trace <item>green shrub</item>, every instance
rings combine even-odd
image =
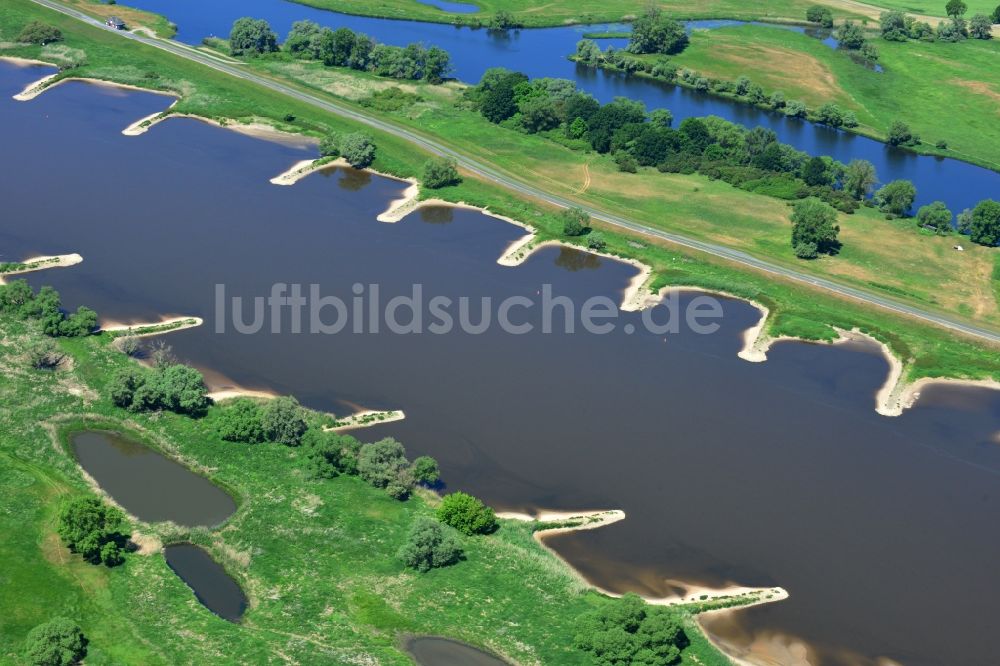
[[[445,157],[437,157],[429,160],[424,164],[423,171],[422,184],[426,187],[433,189],[437,189],[443,187],[460,183],[462,179],[457,170],[457,163],[453,158]]]
[[[95,564],[102,563],[109,567],[118,565],[124,562],[124,554],[128,539],[128,535],[122,532],[125,526],[125,517],[121,510],[106,505],[96,498],[79,498],[65,505],[60,514],[57,531],[64,544],[73,552],[81,555],[85,561]]]
[[[414,521],[405,543],[398,553],[399,558],[406,566],[425,573],[431,569],[452,565],[461,559],[463,552],[457,536],[451,531],[432,519],[421,517]]]
[[[17,39],[18,42],[34,44],[43,46],[50,43],[61,41],[63,37],[61,31],[54,26],[49,25],[36,21],[31,21],[22,30]]]
[[[227,441],[249,443],[257,443],[265,441],[265,435],[260,406],[254,401],[248,398],[240,397],[228,402],[220,408],[217,423],[217,429],[222,439]]]
[[[487,506],[480,500],[461,491],[445,495],[437,511],[438,520],[468,535],[493,533],[499,526],[493,509]]]
[[[260,410],[260,420],[265,440],[291,446],[298,446],[308,427],[304,417],[304,412],[295,398],[290,396],[281,396],[268,401]]]
[[[25,641],[24,656],[26,662],[32,666],[69,666],[83,660],[87,653],[86,649],[88,642],[81,629],[76,623],[66,617],[55,617],[45,623],[35,627],[29,632]]]
[[[616,666],[620,664],[642,664],[646,666],[666,666],[680,661],[682,652],[690,642],[684,631],[681,620],[667,609],[650,607],[639,597],[633,593],[628,593],[615,602],[580,616],[577,621],[577,632],[574,642],[575,646],[591,654],[595,664],[602,666]]]
[[[413,477],[417,483],[422,483],[428,485],[435,485],[440,479],[440,472],[438,464],[434,457],[426,456],[420,456],[414,460],[411,466]]]

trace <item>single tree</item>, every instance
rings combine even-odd
[[[229,39],[230,54],[236,56],[249,55],[251,56],[274,52],[278,50],[277,36],[266,20],[243,17],[235,21],[232,27]]]
[[[855,199],[860,200],[866,198],[878,181],[875,167],[871,162],[861,159],[854,159],[846,166],[842,181],[844,190]]]
[[[984,14],[975,14],[969,21],[968,29],[970,37],[975,39],[986,40],[992,39],[992,19]]]
[[[498,523],[493,509],[483,504],[482,500],[460,491],[445,496],[437,510],[437,516],[440,521],[467,535],[486,534],[491,533],[497,529]]]
[[[66,617],[54,617],[47,622],[35,627],[29,632],[25,641],[24,655],[26,662],[32,666],[68,666],[79,663],[86,655],[88,641],[81,629],[76,623]]]
[[[996,246],[1000,241],[1000,202],[990,199],[980,201],[972,211],[965,227],[973,242],[990,247]]]
[[[394,495],[402,487],[405,491],[404,497],[411,489],[414,481],[413,476],[410,472],[403,445],[392,438],[385,438],[376,442],[364,444],[361,448],[358,460],[358,472],[360,476],[374,487],[384,488]]]
[[[440,480],[440,472],[438,464],[434,458],[425,455],[417,457],[412,463],[411,468],[415,482],[427,485],[432,486]]]
[[[825,28],[829,28],[833,26],[833,18],[831,10],[827,7],[820,5],[811,5],[806,12],[806,19],[810,22],[819,24]]]
[[[920,207],[916,216],[916,221],[918,226],[932,230],[938,233],[944,234],[952,231],[951,222],[953,217],[952,213],[942,201],[935,201],[930,204]]]
[[[916,197],[916,189],[910,181],[901,179],[892,181],[875,192],[873,199],[877,207],[883,212],[890,216],[903,216],[910,210]]]
[[[371,165],[375,158],[376,152],[376,147],[372,138],[367,134],[363,132],[354,132],[345,135],[341,138],[340,145],[340,149],[341,153],[351,166],[355,168],[365,168]]]
[[[962,0],[949,0],[946,5],[946,15],[954,18],[964,16],[968,8],[966,3]]]
[[[282,396],[269,400],[260,410],[260,423],[265,440],[290,446],[298,446],[301,442],[302,438],[308,427],[304,417],[304,412],[296,399],[290,396]]]
[[[791,244],[799,255],[801,246],[814,246],[814,252],[821,253],[834,253],[839,249],[838,234],[840,229],[837,223],[836,211],[826,203],[814,198],[809,198],[799,201],[794,205],[791,219],[792,223]]]
[[[560,216],[563,222],[563,234],[567,236],[580,236],[588,231],[590,224],[590,217],[586,212],[579,208],[567,208],[560,212]]]
[[[398,556],[405,566],[424,572],[437,568],[452,565],[461,559],[463,552],[458,538],[453,531],[446,528],[436,521],[425,517],[419,517],[413,523],[405,543],[399,551]]]
[[[428,160],[424,165],[422,182],[424,186],[433,189],[439,188],[460,183],[462,179],[457,170],[457,163],[453,158],[445,157],[439,157]]]

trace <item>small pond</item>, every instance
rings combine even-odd
[[[409,639],[405,644],[405,648],[420,666],[509,666],[506,662],[493,655],[468,645],[451,639],[429,636],[422,636]]]
[[[79,463],[111,497],[133,515],[146,522],[172,521],[183,526],[214,526],[220,524],[236,511],[236,503],[225,491],[182,465],[141,444],[116,433],[107,431],[85,431],[73,435],[71,439],[72,450]]]
[[[238,622],[245,611],[248,603],[244,592],[232,577],[202,548],[189,542],[165,546],[164,553],[167,564],[193,591],[199,602],[218,616],[230,622]]]

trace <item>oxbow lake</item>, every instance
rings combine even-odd
[[[188,119],[169,120],[139,138],[124,137],[121,128],[169,103],[164,97],[70,82],[23,104],[9,97],[45,71],[0,64],[0,141],[11,164],[0,186],[7,210],[0,232],[0,261],[79,251],[83,264],[29,275],[32,285],[52,284],[70,308],[86,303],[108,319],[139,322],[170,312],[205,317],[206,325],[166,337],[180,358],[212,372],[213,380],[297,395],[308,406],[344,414],[360,407],[404,409],[407,420],[358,432],[366,440],[392,435],[405,443],[411,456],[429,454],[439,459],[448,490],[468,490],[503,511],[623,509],[628,518],[609,527],[554,538],[548,541],[591,581],[611,590],[666,596],[684,584],[784,586],[792,595],[785,601],[736,612],[707,623],[712,636],[763,661],[787,643],[804,643],[814,664],[873,664],[879,656],[914,665],[995,663],[994,619],[1000,612],[1000,533],[995,527],[1000,497],[1000,393],[933,386],[901,418],[882,418],[874,412],[874,394],[885,378],[888,364],[869,344],[853,343],[830,347],[783,341],[763,364],[737,359],[743,333],[760,315],[744,301],[724,300],[720,331],[712,335],[634,333],[508,335],[492,328],[481,335],[319,335],[214,333],[214,284],[225,283],[231,295],[266,296],[274,282],[314,284],[348,299],[353,283],[378,283],[385,298],[408,293],[416,281],[429,293],[457,296],[535,296],[545,284],[576,302],[600,294],[618,301],[635,268],[575,251],[549,247],[516,268],[500,267],[495,260],[523,230],[472,211],[430,208],[391,226],[374,220],[405,184],[350,169],[311,175],[293,187],[271,186],[267,180],[314,150],[297,145],[264,142]],[[639,314],[625,314],[620,321],[639,323]],[[114,205],[102,195],[114,184]]]

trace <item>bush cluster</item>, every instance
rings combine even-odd
[[[80,554],[85,561],[95,564],[104,564],[109,567],[123,564],[129,536],[123,532],[126,523],[122,511],[114,507],[109,507],[96,498],[80,498],[65,505],[60,514],[57,531],[62,541],[72,552]]]
[[[70,619],[63,617],[55,617],[47,622],[32,629],[26,637],[24,652],[25,661],[32,666],[69,666],[81,662],[87,654],[88,641],[80,627]]]
[[[437,46],[426,48],[419,42],[400,47],[378,43],[370,36],[344,28],[333,30],[308,20],[295,22],[285,42],[279,47],[276,35],[267,22],[260,19],[242,18],[234,22],[229,39],[230,54],[237,56],[257,56],[282,51],[291,58],[317,60],[330,67],[345,67],[390,78],[426,81],[433,84],[441,83],[451,70],[450,55]]]
[[[596,664],[603,666],[616,666],[620,664],[642,664],[646,666],[665,666],[680,662],[682,650],[690,644],[684,630],[681,619],[666,608],[651,607],[633,593],[628,593],[615,602],[581,616],[577,621],[577,632],[574,643],[576,647],[590,653]]]
[[[80,337],[93,333],[97,327],[97,314],[89,308],[81,306],[74,313],[69,314],[62,308],[60,294],[50,286],[42,286],[36,294],[24,279],[18,279],[0,287],[0,312],[8,313],[23,319],[34,319],[40,322],[43,332],[49,336]]]
[[[201,373],[195,369],[185,365],[167,363],[150,370],[140,366],[131,366],[118,371],[112,378],[108,386],[109,396],[115,405],[136,412],[163,410],[194,416],[203,415],[211,402]]]

